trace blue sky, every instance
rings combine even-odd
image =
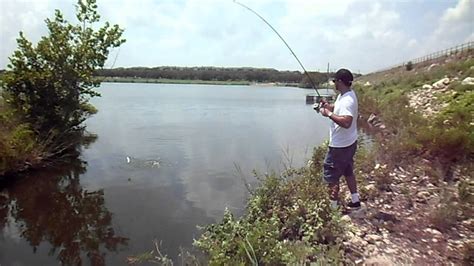
[[[346,67],[356,72],[366,73],[465,42],[474,40],[474,0],[331,0],[240,0],[245,4],[256,10],[276,28],[289,44],[308,70],[325,70],[329,61],[331,68]],[[118,55],[115,67],[172,65],[177,66],[265,67],[283,70],[302,70],[284,45],[272,31],[254,15],[229,0],[98,0],[99,10],[103,20],[119,24],[126,30],[123,36],[128,40],[122,47],[111,51],[110,59]],[[60,9],[70,21],[75,21],[74,0],[0,0],[0,68],[5,68],[9,57],[16,47],[16,39],[19,31],[24,31],[27,37],[34,42],[47,33],[43,20],[53,15],[54,9]],[[106,67],[111,67],[113,60],[108,60]]]

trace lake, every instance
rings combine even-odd
[[[127,256],[153,250],[153,239],[161,240],[163,252],[176,259],[179,247],[189,248],[199,235],[198,226],[219,221],[226,206],[236,215],[242,215],[248,194],[245,183],[256,184],[252,172],[281,171],[285,165],[302,166],[311,157],[312,149],[328,137],[329,120],[316,113],[311,106],[305,104],[305,95],[313,91],[286,87],[103,83],[98,90],[103,96],[92,100],[99,112],[87,121],[87,130],[97,135],[97,139],[84,147],[79,160],[69,161],[63,165],[42,170],[14,182],[0,191],[0,265],[18,265],[93,264],[124,265]]]

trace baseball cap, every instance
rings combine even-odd
[[[351,72],[349,70],[342,68],[335,73],[334,80],[340,80],[344,82],[345,84],[350,85],[353,80],[353,76]]]

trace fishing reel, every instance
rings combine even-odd
[[[313,109],[318,113],[320,112],[320,108],[322,108],[324,103],[322,102],[324,101],[320,101],[317,103],[313,104]]]
[[[323,108],[325,104],[328,104],[328,101],[327,101],[321,97],[318,97],[317,99],[317,103],[314,103],[313,105],[313,109],[318,113],[319,113],[321,108]]]

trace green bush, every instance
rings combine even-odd
[[[408,107],[408,100],[407,93],[426,83],[431,83],[445,76],[453,77],[458,76],[462,73],[461,77],[467,75],[472,71],[471,67],[474,60],[470,59],[459,62],[454,62],[437,67],[433,71],[416,74],[408,74],[404,77],[396,78],[375,84],[371,87],[356,86],[360,106],[359,110],[363,117],[367,117],[371,113],[376,113],[383,121],[391,135],[383,140],[384,146],[376,148],[392,161],[409,160],[414,156],[424,155],[437,158],[443,162],[452,163],[466,160],[474,155],[474,128],[472,124],[474,112],[474,90],[472,85],[463,85],[459,82],[454,81],[449,87],[457,93],[449,93],[437,98],[440,104],[446,103],[450,104],[436,116],[429,118],[425,118]]]
[[[429,217],[432,225],[440,231],[445,232],[453,228],[453,227],[459,219],[459,206],[456,201],[452,194],[447,191],[443,191],[440,196],[440,202],[438,206],[431,213]]]
[[[237,219],[226,209],[223,220],[219,223],[205,227],[202,235],[194,244],[209,255],[210,263],[215,265],[258,264],[277,264],[300,263],[315,261],[331,263],[337,263],[343,258],[338,244],[343,232],[343,226],[340,221],[340,214],[331,208],[326,187],[319,177],[313,176],[310,169],[305,168],[297,170],[291,169],[281,175],[273,173],[262,176],[256,175],[261,182],[260,186],[253,191],[247,205],[247,213],[242,217]]]
[[[18,48],[10,58],[10,63],[2,78],[3,95],[7,102],[21,115],[24,122],[31,124],[34,131],[44,135],[49,134],[49,130],[56,129],[64,133],[81,129],[81,123],[88,117],[94,113],[94,109],[87,104],[90,97],[99,96],[93,89],[101,83],[92,77],[96,68],[103,67],[108,55],[110,48],[120,46],[124,41],[121,37],[123,30],[116,25],[112,26],[107,23],[101,28],[96,27],[95,23],[99,21],[95,0],[77,1],[77,16],[79,23],[74,25],[65,20],[61,12],[56,10],[54,19],[46,19],[46,24],[50,34],[44,37],[35,45],[26,39],[22,32],[17,40]]]
[[[25,166],[25,162],[28,165],[32,165],[39,161],[43,152],[43,147],[37,143],[35,134],[31,129],[28,124],[22,123],[15,115],[13,111],[9,110],[4,107],[0,107],[0,177],[6,173],[20,169]]]

